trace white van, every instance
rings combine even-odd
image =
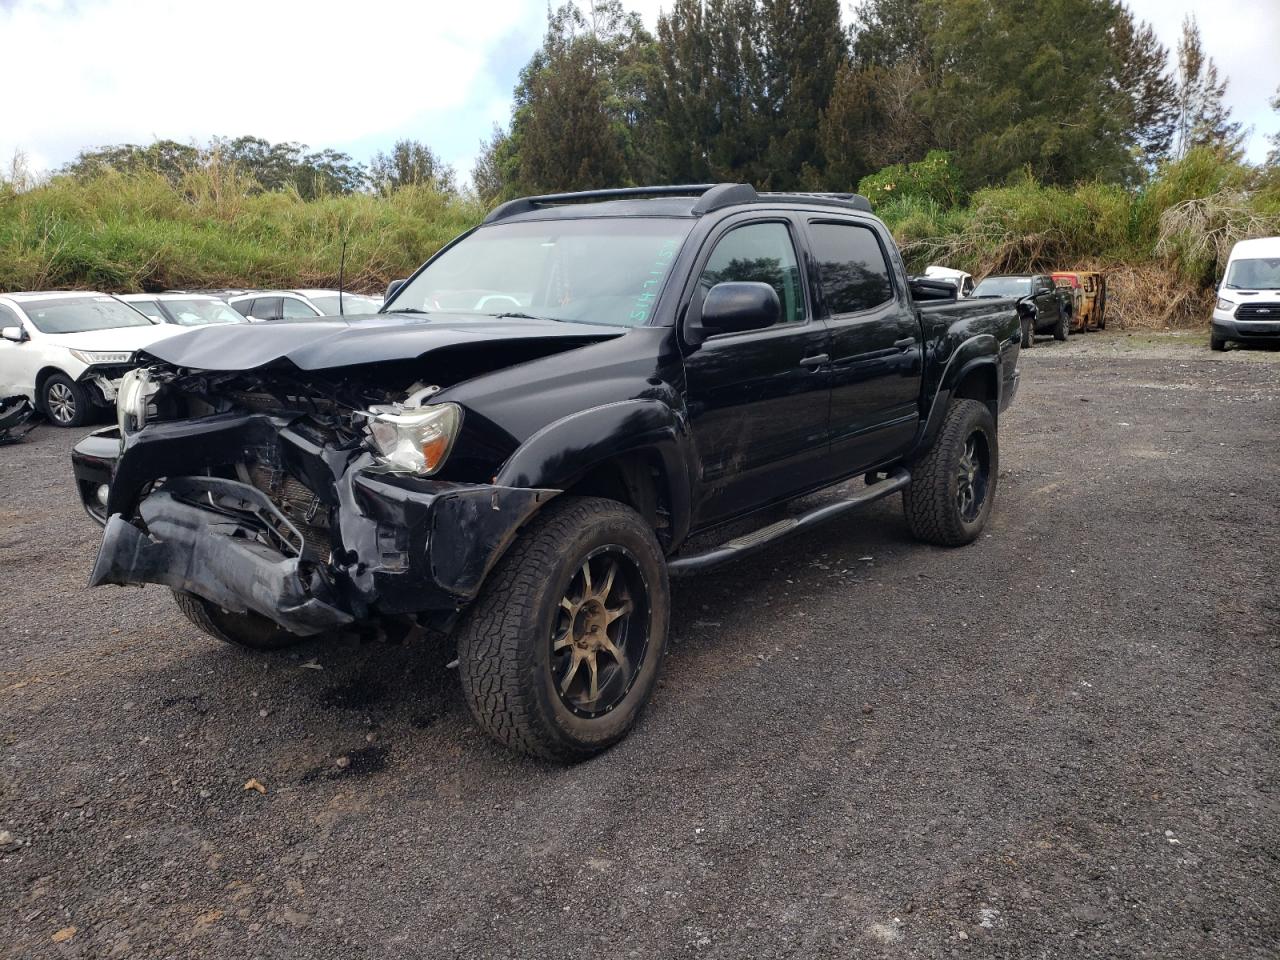
[[[1240,241],[1232,249],[1212,316],[1211,349],[1218,351],[1225,350],[1228,340],[1243,343],[1280,343],[1280,236]]]

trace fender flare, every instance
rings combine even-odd
[[[500,486],[564,490],[597,466],[624,455],[640,453],[657,456],[666,479],[666,498],[670,514],[670,541],[673,546],[683,540],[691,522],[693,485],[688,470],[697,462],[686,420],[682,413],[663,401],[655,399],[635,399],[607,404],[571,414],[534,432],[500,467],[493,482]]]
[[[995,397],[995,410],[999,409],[1002,380],[1000,374],[999,342],[992,334],[978,334],[964,341],[953,351],[944,368],[927,417],[912,455],[919,455],[929,448],[941,427],[956,386],[962,382],[972,373],[979,370],[989,370],[994,383]]]

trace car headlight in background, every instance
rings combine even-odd
[[[419,408],[399,409],[374,408],[366,413],[369,442],[379,462],[390,471],[430,476],[440,468],[448,456],[461,423],[461,410],[456,404],[444,403]]]
[[[135,368],[127,372],[121,380],[116,396],[117,420],[123,442],[124,436],[140,430],[146,423],[151,399],[159,389],[159,384],[153,383],[150,378],[150,371],[146,368]]]
[[[1223,311],[1232,311],[1236,305],[1230,301],[1226,300],[1222,298],[1218,298],[1216,304],[1216,309]]]
[[[104,351],[90,351],[71,349],[70,352],[75,358],[88,365],[101,364],[118,364],[131,362],[132,352]]]

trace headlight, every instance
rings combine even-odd
[[[113,364],[128,363],[132,356],[132,352],[96,351],[87,351],[75,349],[69,350],[73,356],[82,362],[89,365],[100,364]]]
[[[126,372],[120,383],[116,396],[117,420],[123,442],[124,436],[140,430],[147,423],[148,407],[151,399],[160,387],[151,381],[149,369],[143,368],[136,368]]]
[[[365,413],[370,444],[382,466],[393,472],[403,472],[426,476],[433,474],[442,466],[449,453],[461,423],[461,410],[456,404],[446,403],[413,409],[389,411],[384,408],[375,408]]]
[[[1216,309],[1223,311],[1232,311],[1236,304],[1222,298],[1218,298],[1216,305]]]

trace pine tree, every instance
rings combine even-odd
[[[1117,65],[1116,86],[1127,97],[1130,116],[1132,141],[1144,166],[1151,167],[1169,155],[1178,121],[1178,86],[1168,70],[1168,50],[1160,43],[1150,23],[1136,21],[1130,9],[1121,3],[1110,41]]]
[[[1231,120],[1231,111],[1224,101],[1229,82],[1227,77],[1220,77],[1216,63],[1204,54],[1199,29],[1194,14],[1189,14],[1184,20],[1178,47],[1178,84],[1177,157],[1183,157],[1193,147],[1208,146],[1236,159],[1241,156],[1244,137],[1241,123]]]

